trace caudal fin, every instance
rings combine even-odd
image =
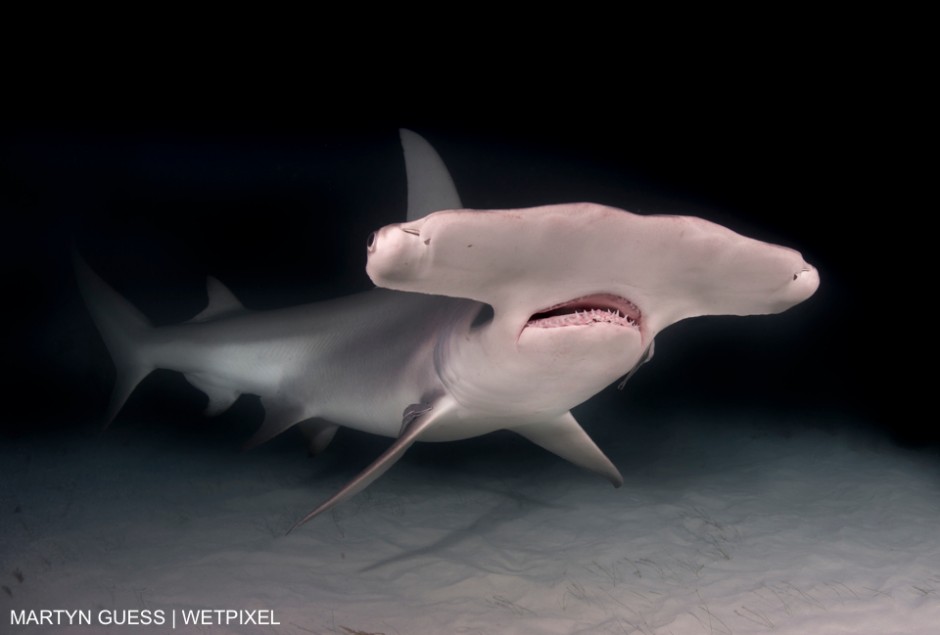
[[[82,296],[111,356],[116,369],[116,379],[105,419],[104,428],[111,423],[139,382],[154,369],[144,358],[142,344],[152,326],[149,320],[136,308],[96,274],[73,246],[72,253],[73,266]]]

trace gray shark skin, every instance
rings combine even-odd
[[[477,211],[464,209],[440,156],[420,136],[402,130],[409,193],[407,221],[382,228],[367,239],[367,272],[379,289],[321,303],[264,312],[248,312],[227,288],[213,278],[208,279],[209,307],[185,324],[156,328],[74,254],[74,264],[81,292],[117,368],[117,377],[106,419],[112,421],[140,380],[156,368],[176,370],[209,396],[208,415],[223,413],[242,393],[260,395],[266,418],[248,445],[256,445],[300,423],[314,453],[324,450],[340,425],[396,439],[387,451],[337,493],[297,522],[292,529],[362,490],[394,464],[414,442],[466,439],[502,429],[511,430],[565,459],[621,485],[621,474],[576,422],[570,410],[650,359],[656,334],[677,321],[701,315],[744,315],[778,313],[812,296],[819,284],[818,273],[798,252],[745,237],[703,219],[679,216],[642,216],[589,202],[523,209]]]

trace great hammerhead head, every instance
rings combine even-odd
[[[621,377],[628,376],[652,356],[655,336],[678,320],[703,315],[744,315],[778,313],[812,296],[819,284],[818,272],[796,251],[745,237],[709,221],[687,216],[639,215],[593,203],[562,204],[526,209],[474,211],[463,208],[446,167],[431,146],[414,132],[401,130],[408,182],[408,221],[383,227],[367,239],[367,273],[379,289],[326,302],[264,312],[247,312],[226,287],[209,277],[207,308],[187,323],[158,328],[100,278],[75,254],[75,268],[85,302],[118,369],[107,417],[111,421],[140,380],[157,367],[176,370],[209,396],[208,415],[221,414],[243,393],[260,395],[266,419],[249,444],[259,443],[301,423],[314,453],[324,450],[340,425],[396,439],[386,452],[338,492],[297,522],[291,530],[365,488],[395,463],[415,441],[456,441],[507,428],[569,461],[604,476],[617,487],[624,481],[617,469],[582,429],[569,411]]]

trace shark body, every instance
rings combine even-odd
[[[209,396],[208,415],[224,412],[242,392],[260,395],[266,419],[249,444],[257,444],[301,423],[314,453],[324,450],[340,425],[396,439],[388,450],[346,486],[299,521],[295,527],[361,490],[387,470],[416,441],[458,440],[508,428],[573,463],[600,474],[617,486],[623,482],[617,469],[585,433],[569,411],[652,357],[655,335],[674,322],[699,315],[777,313],[812,296],[819,284],[818,274],[796,251],[750,239],[697,217],[642,216],[589,202],[518,210],[465,210],[437,152],[413,132],[402,131],[409,188],[408,221],[381,229],[367,239],[367,272],[379,289],[326,302],[266,312],[248,312],[219,281],[208,279],[209,307],[186,324],[156,328],[76,256],[76,271],[85,300],[118,369],[107,420],[112,420],[139,381],[157,367],[176,370]]]

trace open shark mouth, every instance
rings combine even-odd
[[[574,299],[545,309],[531,316],[525,327],[546,328],[554,328],[572,326],[581,326],[597,324],[610,324],[626,327],[639,328],[641,320],[641,313],[637,306],[625,298],[611,294],[595,294]]]

